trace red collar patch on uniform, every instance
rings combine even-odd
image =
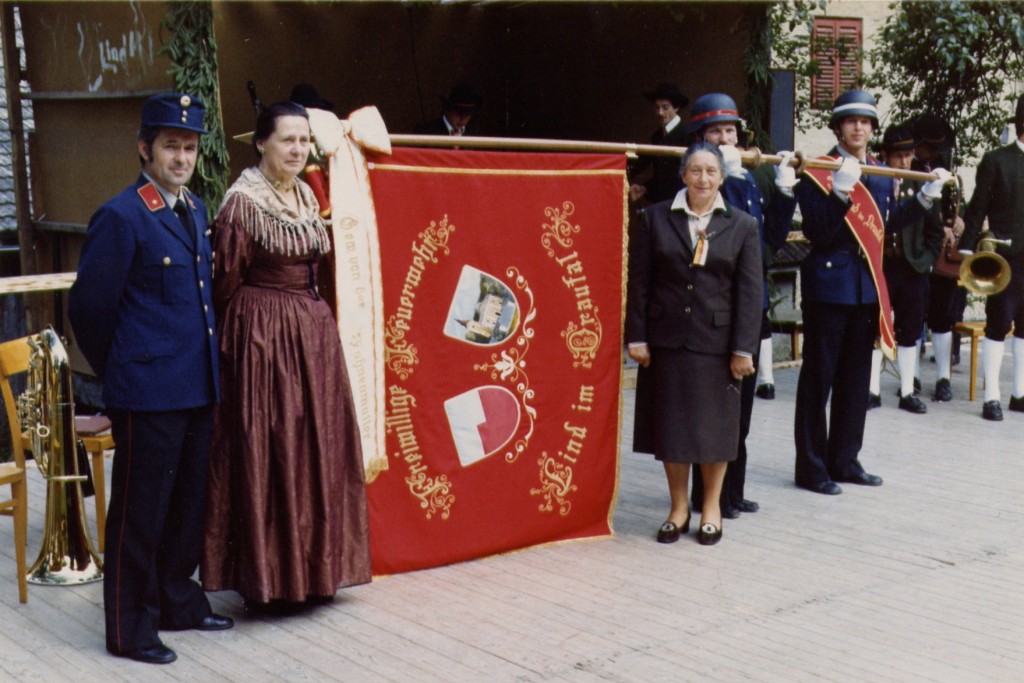
[[[138,188],[137,193],[152,213],[165,207],[166,205],[162,195],[152,182],[150,182]]]

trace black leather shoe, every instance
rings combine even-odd
[[[720,509],[721,509],[721,514],[724,519],[729,519],[731,520],[739,518],[742,512],[737,508],[731,505],[722,505]]]
[[[742,499],[739,503],[734,506],[740,511],[747,513],[754,513],[759,510],[759,506],[756,502],[746,499]]]
[[[916,414],[923,414],[927,412],[927,407],[916,394],[911,394],[911,395],[900,398],[898,406],[901,409]]]
[[[937,381],[933,398],[934,401],[941,402],[947,402],[953,399],[952,393],[949,379],[942,378]]]
[[[999,400],[992,400],[984,403],[983,406],[982,417],[987,420],[994,421],[1003,421],[1003,416]]]
[[[1009,411],[1020,412],[1024,412],[1024,397],[1015,397],[1011,396],[1008,407]]]
[[[842,493],[841,487],[833,481],[829,480],[812,484],[802,484],[798,483],[799,486],[813,492],[828,495],[838,495]]]
[[[701,525],[698,535],[698,542],[702,545],[713,545],[718,543],[722,537],[722,529],[710,523],[705,523]]]
[[[881,405],[880,395],[871,393],[869,393],[869,400],[867,406],[868,410],[880,407]]]
[[[211,613],[193,627],[193,629],[203,631],[217,631],[231,629],[234,625],[234,621],[232,618],[217,614]]]
[[[863,472],[853,475],[848,475],[841,477],[837,477],[836,481],[868,486],[878,486],[882,485],[883,481],[881,477]]]
[[[161,643],[150,647],[145,648],[122,654],[121,656],[140,662],[154,664],[168,664],[174,662],[177,658],[176,653]]]
[[[657,535],[657,542],[667,544],[677,542],[681,534],[688,533],[690,521],[689,515],[681,527],[676,526],[672,521],[666,521],[660,528]]]
[[[767,400],[775,400],[775,389],[773,383],[765,383],[758,386],[755,391],[755,395],[759,398]]]

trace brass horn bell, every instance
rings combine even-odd
[[[985,296],[990,296],[1000,293],[1008,286],[1011,276],[1009,265],[1004,257],[995,252],[996,244],[1009,246],[1012,240],[995,238],[987,229],[981,235],[978,241],[978,247],[976,252],[964,258],[960,268],[959,277],[963,285],[973,293]]]

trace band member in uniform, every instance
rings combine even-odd
[[[875,98],[865,91],[852,90],[842,93],[834,103],[830,126],[839,142],[828,155],[842,162],[841,168],[832,172],[808,169],[796,192],[803,219],[803,230],[812,247],[801,264],[801,286],[804,327],[803,362],[798,381],[795,422],[795,484],[818,493],[833,495],[843,492],[837,481],[873,486],[882,485],[881,477],[866,473],[858,458],[862,443],[867,408],[872,348],[879,332],[886,347],[893,344],[890,313],[879,301],[887,301],[882,267],[882,241],[876,231],[880,225],[886,232],[897,231],[921,218],[933,200],[941,195],[942,179],[927,183],[918,196],[897,204],[892,178],[861,174],[861,164],[882,165],[866,153],[870,139],[878,124]],[[825,416],[831,394],[831,416]]]
[[[664,465],[671,498],[670,514],[656,536],[660,543],[672,543],[688,531],[690,518],[687,494],[690,464],[700,464],[706,485],[698,542],[707,546],[718,542],[722,535],[720,498],[727,462],[736,458],[739,432],[740,380],[755,373],[752,358],[757,349],[762,288],[760,251],[756,220],[728,206],[719,191],[724,179],[722,154],[714,144],[698,143],[691,146],[682,159],[684,188],[675,199],[648,207],[630,243],[626,336],[630,357],[639,364],[633,451],[654,454]]]
[[[944,233],[936,202],[923,218],[897,233],[887,234],[884,246],[884,271],[893,311],[897,361],[901,382],[899,408],[915,414],[927,413],[927,407],[914,391],[914,380],[917,375],[918,346],[925,319],[929,297],[929,274],[941,248]],[[916,145],[913,132],[908,125],[894,125],[886,129],[880,154],[883,163],[895,169],[910,170]],[[895,183],[898,203],[911,198],[920,191],[921,182],[899,179]],[[881,351],[874,350],[872,383],[876,386],[880,371]]]
[[[637,201],[644,197],[651,204],[674,198],[682,186],[679,170],[678,160],[674,157],[658,157],[642,156],[632,165],[629,171],[630,182],[629,197],[631,201]],[[651,135],[651,143],[655,145],[674,146],[684,147],[688,141],[687,127],[682,123],[680,112],[690,101],[673,83],[660,83],[651,91],[644,94],[645,98],[653,104],[655,114],[659,122],[659,128]],[[650,170],[650,178],[644,183],[639,183],[636,179],[646,174]]]
[[[90,221],[69,303],[69,316],[79,347],[103,384],[103,396],[116,442],[106,534],[104,598],[107,649],[113,654],[148,663],[171,663],[177,655],[160,641],[158,630],[220,630],[232,627],[233,620],[212,613],[205,593],[191,578],[197,567],[202,546],[213,410],[218,398],[218,363],[211,281],[213,259],[204,204],[186,189],[197,159],[205,109],[201,99],[178,93],[153,96],[143,104],[137,147],[143,170],[137,181],[98,209]]]
[[[937,378],[933,398],[938,403],[952,400],[952,391],[950,382],[952,365],[959,363],[960,335],[952,331],[956,323],[962,321],[967,301],[967,290],[958,284],[958,277],[950,277],[933,271],[929,278],[930,293],[927,315],[927,323],[931,333],[932,348],[937,370]],[[934,114],[926,113],[915,118],[911,124],[916,142],[915,158],[911,168],[916,171],[930,172],[935,168],[952,168],[955,145],[955,134],[949,124]],[[944,228],[944,238],[941,249],[955,250],[964,229],[964,220],[959,215]]]
[[[691,108],[689,131],[694,140],[717,145],[724,156],[726,177],[721,190],[726,203],[751,215],[758,223],[762,255],[781,247],[789,231],[796,205],[793,188],[797,182],[794,169],[786,164],[776,166],[776,191],[770,204],[766,200],[752,174],[743,168],[738,144],[743,125],[734,100],[725,93],[710,93],[698,97]],[[721,501],[722,517],[737,518],[741,512],[755,512],[760,508],[757,503],[744,497],[746,463],[747,459],[746,438],[749,433],[757,377],[752,375],[742,378],[741,389],[740,434],[737,458],[728,465]],[[768,287],[766,275],[762,274],[762,309],[760,339],[771,335],[768,317]],[[699,468],[694,468],[692,498],[695,509],[701,507],[703,498],[703,483]],[[757,366],[759,354],[755,353],[753,361]]]
[[[985,153],[977,171],[976,186],[967,209],[961,247],[965,250],[975,250],[985,218],[994,237],[1011,240],[1010,246],[998,245],[997,250],[1008,262],[1011,272],[1009,286],[998,294],[989,296],[986,303],[986,321],[983,353],[985,388],[985,398],[982,415],[986,420],[999,421],[1003,419],[999,378],[1006,337],[1013,325],[1012,349],[1013,371],[1009,407],[1011,411],[1024,412],[1024,189],[1024,95],[1017,100],[1014,123],[1018,137],[1008,145]]]

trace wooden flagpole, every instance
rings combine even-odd
[[[408,146],[492,150],[541,151],[595,153],[623,153],[629,156],[682,156],[688,148],[647,144],[527,138],[517,138],[391,134],[390,139],[393,146]],[[928,182],[939,178],[933,173],[900,170],[887,167],[865,166],[860,170],[864,174]],[[800,172],[806,168],[838,170],[842,161],[807,158],[798,152],[788,163]],[[782,161],[781,155],[765,154],[756,148],[740,151],[744,166],[753,167],[763,164],[779,165]]]

